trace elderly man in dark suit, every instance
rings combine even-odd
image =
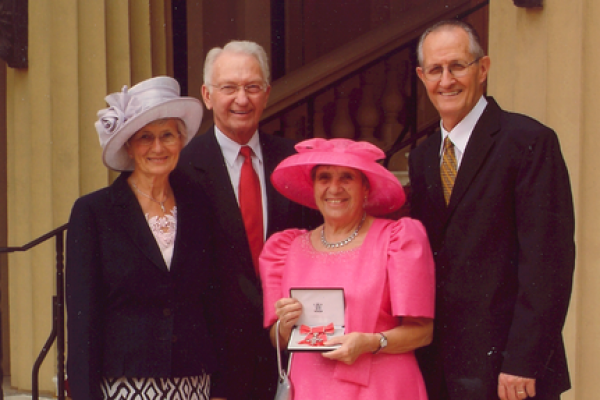
[[[503,111],[492,98],[483,96],[491,59],[484,54],[476,33],[470,26],[459,21],[444,21],[428,29],[421,37],[417,72],[441,118],[441,132],[430,137],[410,153],[411,213],[425,224],[436,260],[436,317],[433,343],[418,354],[431,400],[536,399],[557,399],[570,385],[562,336],[562,331],[571,292],[574,263],[574,215],[569,178],[556,134],[552,130],[529,117]]]
[[[215,291],[215,310],[223,326],[221,347],[224,352],[224,374],[213,378],[213,395],[226,397],[230,400],[246,399],[250,400],[274,398],[277,377],[275,350],[270,343],[268,333],[262,326],[262,290],[258,273],[257,259],[265,239],[275,232],[292,227],[311,227],[305,220],[312,217],[303,208],[277,193],[270,182],[270,175],[281,160],[295,153],[293,141],[258,132],[258,124],[270,93],[268,60],[264,49],[256,43],[244,41],[234,41],[221,48],[212,49],[207,55],[204,70],[203,98],[207,108],[213,111],[215,125],[204,134],[194,138],[182,154],[178,168],[204,189],[215,211],[218,265],[214,266],[219,284]]]

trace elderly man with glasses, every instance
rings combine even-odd
[[[556,134],[549,128],[526,116],[503,111],[492,97],[483,96],[491,59],[484,54],[476,32],[468,24],[453,20],[440,22],[424,32],[419,43],[417,73],[441,118],[440,132],[430,137],[410,153],[411,213],[426,226],[436,263],[436,311],[433,343],[417,354],[425,377],[430,400],[536,399],[555,400],[570,387],[562,331],[571,293],[575,253],[574,238],[574,215],[569,178]]]
[[[264,49],[256,43],[247,41],[233,41],[221,48],[213,48],[207,55],[204,67],[203,99],[207,108],[213,111],[214,125],[205,133],[194,138],[181,156],[178,168],[186,174],[200,191],[196,195],[208,197],[217,222],[214,234],[216,244],[217,262],[212,268],[217,283],[214,289],[214,313],[222,328],[216,334],[220,341],[223,367],[221,375],[212,377],[212,395],[230,400],[244,400],[269,399],[274,397],[277,378],[276,353],[271,344],[268,331],[262,328],[262,291],[257,262],[265,239],[275,232],[294,227],[310,228],[319,225],[318,215],[285,198],[274,189],[269,178],[273,170],[284,158],[295,153],[294,141],[259,132],[258,125],[271,91],[268,59]]]

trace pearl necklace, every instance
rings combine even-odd
[[[165,199],[162,201],[160,201],[156,199],[150,195],[145,193],[138,188],[136,184],[132,181],[131,180],[131,184],[136,191],[145,197],[159,204],[163,213],[165,213],[165,209],[164,204],[168,199],[168,195],[165,195]]]
[[[338,248],[346,245],[355,239],[364,222],[366,218],[366,213],[364,213],[362,218],[360,222],[354,232],[346,239],[339,242],[334,243],[330,243],[326,241],[324,231],[324,224],[321,230],[321,234],[320,236],[321,242],[327,249]]]

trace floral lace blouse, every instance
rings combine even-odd
[[[162,217],[156,216],[149,218],[149,214],[145,214],[146,219],[159,247],[168,268],[170,269],[171,262],[173,254],[175,240],[177,228],[177,208],[176,206],[171,209],[171,214],[166,214]]]

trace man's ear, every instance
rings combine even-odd
[[[271,90],[271,85],[268,85],[265,92],[266,93],[265,100],[265,107],[268,102],[269,97]]]
[[[479,63],[480,83],[484,83],[487,79],[487,78],[491,64],[491,60],[489,56],[487,56],[487,55],[482,57],[479,61]]]
[[[416,68],[416,72],[420,80],[424,83],[423,69],[420,66]]]
[[[204,83],[202,86],[202,97],[206,107],[209,110],[213,109],[212,108],[211,94],[208,88]]]

